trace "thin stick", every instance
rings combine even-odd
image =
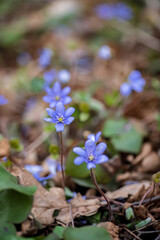
[[[146,197],[154,188],[154,182],[145,194],[144,194],[139,204],[139,208],[141,206]]]
[[[108,221],[111,221],[112,217],[112,211],[110,203],[108,197],[106,196],[105,195],[101,189],[99,187],[96,180],[95,173],[95,169],[90,168],[92,169],[90,169],[90,174],[93,182],[99,192],[104,198],[108,204],[109,212],[109,216]]]
[[[73,216],[72,211],[72,206],[70,202],[69,204],[70,215],[71,217],[72,227],[75,227],[74,224]]]
[[[130,234],[132,236],[138,240],[142,240],[142,239],[133,233],[133,232],[126,228],[123,229]]]
[[[60,157],[61,161],[61,166],[62,180],[62,186],[65,191],[65,179],[64,175],[63,162],[63,142],[62,133],[60,130],[59,134],[60,146],[60,151],[61,159]]]

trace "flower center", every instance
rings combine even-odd
[[[93,161],[94,160],[94,156],[92,155],[90,155],[88,159],[90,160],[88,161]]]
[[[61,117],[58,118],[59,122],[63,122],[63,118]]]
[[[60,98],[61,97],[57,96],[56,95],[55,100],[59,100]]]

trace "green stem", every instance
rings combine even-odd
[[[61,166],[62,180],[62,186],[65,191],[65,179],[64,175],[63,162],[63,142],[62,133],[60,130],[59,134],[60,146],[60,153],[61,157],[60,158]]]
[[[93,169],[90,169],[90,175],[93,182],[99,192],[104,198],[106,201],[108,205],[109,211],[109,216],[108,221],[111,221],[112,217],[112,211],[110,203],[108,198],[99,187],[95,176],[95,169],[91,168]]]

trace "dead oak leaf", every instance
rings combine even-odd
[[[99,200],[98,199],[94,199],[88,200],[83,199],[80,193],[79,192],[73,200],[71,200],[71,207],[72,215],[73,219],[82,216],[90,216],[96,213],[100,206]],[[60,212],[58,216],[56,218],[57,222],[61,223],[65,223],[66,224],[70,222],[71,222],[71,216],[69,211],[67,207],[67,209],[63,208]]]
[[[36,219],[42,224],[44,225],[48,225],[52,224],[56,219],[60,224],[65,225],[66,225],[71,221],[71,217],[69,208],[69,204],[66,201],[64,192],[62,188],[55,187],[51,187],[49,191],[44,188],[27,170],[19,168],[14,166],[11,171],[12,174],[16,176],[19,180],[19,184],[26,186],[35,185],[37,186],[37,190],[34,195],[34,199],[33,206],[31,211]],[[80,194],[76,194],[78,195],[71,201],[71,205],[73,217],[74,218],[81,216],[89,216],[95,214],[100,206],[99,201],[98,199],[88,200],[84,200]],[[53,214],[55,210],[59,210],[59,213],[57,217],[53,217]]]

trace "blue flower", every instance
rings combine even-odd
[[[128,77],[128,82],[123,83],[120,88],[120,92],[122,96],[126,97],[130,95],[132,91],[133,90],[137,92],[142,92],[146,83],[145,79],[143,78],[141,73],[137,70],[135,70],[131,72]]]
[[[4,105],[8,103],[8,99],[7,99],[2,95],[0,95],[0,105]]]
[[[57,77],[59,81],[63,83],[67,83],[70,79],[71,78],[70,73],[68,70],[63,69],[58,72],[58,76]]]
[[[17,60],[16,58],[18,64],[22,66],[24,66],[28,64],[31,60],[31,55],[27,52],[22,52],[17,56]]]
[[[72,101],[71,97],[67,96],[70,93],[71,89],[70,87],[66,87],[62,89],[61,88],[61,84],[59,82],[55,82],[52,88],[48,87],[45,88],[45,92],[46,91],[48,95],[45,95],[43,98],[43,100],[46,102],[51,104],[49,106],[52,108],[56,107],[55,106],[59,101],[66,105],[67,104],[68,104]]]
[[[108,4],[106,3],[98,5],[95,9],[97,16],[103,19],[107,19],[109,20],[113,19],[122,20],[128,20],[132,19],[133,15],[132,9],[124,3],[120,3],[122,2],[115,4]]]
[[[65,112],[65,108],[62,102],[58,102],[55,107],[55,110],[48,108],[46,110],[48,114],[51,118],[45,118],[44,120],[48,122],[51,122],[56,124],[55,127],[57,132],[62,131],[64,130],[64,126],[67,125],[69,125],[72,121],[73,123],[74,117],[72,117],[70,116],[74,113],[75,109],[72,107],[68,108]]]
[[[92,134],[88,135],[88,140],[91,140],[96,142],[97,143],[98,142],[101,135],[101,132],[99,132],[95,135],[96,134]]]
[[[143,78],[141,74],[138,70],[133,70],[135,71],[132,71],[128,77],[128,80],[133,90],[137,92],[142,92],[144,87],[146,83],[145,79]]]
[[[107,60],[111,58],[112,56],[111,52],[111,48],[109,46],[105,45],[101,47],[98,52],[98,56],[103,59]]]
[[[40,51],[40,55],[38,59],[38,62],[40,66],[44,68],[50,65],[51,61],[51,58],[53,54],[53,51],[52,50],[48,48],[45,48]]]
[[[132,91],[132,88],[130,84],[126,82],[127,83],[122,83],[121,87],[120,88],[120,92],[122,96],[126,97],[130,95]]]
[[[82,147],[77,147],[73,148],[73,150],[76,154],[80,155],[79,156],[75,158],[74,162],[76,165],[80,165],[81,163],[86,162],[87,164],[87,169],[96,168],[96,164],[104,163],[104,162],[108,161],[109,158],[105,155],[102,155],[107,147],[108,146],[104,143],[99,143],[96,147],[96,145],[95,141],[89,140],[88,139],[85,143],[85,149],[81,148]]]
[[[56,71],[53,69],[50,70],[44,73],[43,77],[44,77],[45,82],[44,87],[50,86],[53,82],[55,79],[56,75]]]
[[[32,173],[32,174],[37,181],[42,182],[47,180],[53,178],[53,176],[54,175],[50,174],[49,175],[45,177],[41,177],[40,174],[42,171],[43,173],[43,167],[39,165],[25,165],[24,168],[31,173]]]

